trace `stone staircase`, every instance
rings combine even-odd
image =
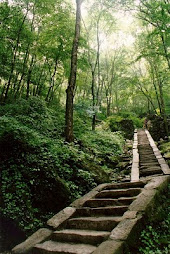
[[[143,225],[150,215],[158,205],[158,201],[163,192],[165,192],[170,181],[170,172],[169,168],[162,157],[153,140],[146,131],[140,130],[135,133],[134,144],[134,159],[132,167],[133,174],[131,176],[131,182],[110,183],[102,184],[97,187],[83,197],[76,201],[53,217],[47,223],[48,228],[39,230],[24,242],[14,248],[11,253],[20,254],[71,254],[123,254],[127,245],[135,245],[135,240]]]
[[[86,201],[83,207],[77,209],[73,217],[68,220],[64,228],[60,230],[55,231],[52,235],[50,240],[38,245],[33,249],[33,253],[41,254],[58,253],[81,254],[89,254],[94,252],[99,244],[109,238],[111,232],[117,225],[121,220],[124,213],[128,210],[128,206],[134,201],[136,197],[141,191],[144,186],[143,182],[132,183],[128,182],[130,183],[109,184],[100,192],[92,199]]]
[[[163,172],[159,163],[156,157],[150,144],[149,140],[145,131],[143,130],[139,130],[138,133],[138,143],[139,159],[140,163],[139,164],[140,173],[140,177],[151,175],[158,175],[163,174]]]

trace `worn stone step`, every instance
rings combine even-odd
[[[47,241],[41,244],[37,244],[34,248],[32,254],[69,254],[91,254],[96,248],[95,246],[87,244],[83,244],[67,243],[57,242],[53,241],[49,240],[51,241]]]
[[[142,163],[143,162],[147,163],[147,160],[149,162],[153,162],[157,161],[157,160],[155,156],[151,157],[139,156],[140,162]]]
[[[150,146],[142,145],[138,145],[138,151],[141,152],[149,152],[147,151],[152,152],[153,152],[153,150],[151,146],[149,145]]]
[[[148,150],[150,151],[145,150],[143,151],[139,151],[140,156],[150,156],[154,155],[153,150]]]
[[[157,175],[162,174],[163,174],[162,170],[158,169],[153,170],[155,169],[151,170],[153,169],[146,169],[144,170],[140,170],[140,176],[146,176],[159,174]]]
[[[55,231],[52,236],[52,240],[54,241],[65,242],[73,242],[89,244],[96,245],[107,239],[109,237],[110,233],[106,231],[98,231],[88,230],[70,229],[66,229],[59,231]]]
[[[98,198],[111,198],[126,197],[131,197],[136,196],[141,192],[141,188],[132,188],[130,189],[126,189],[110,190],[106,190],[102,191],[95,196]]]
[[[138,150],[141,151],[152,151],[152,147],[149,145],[143,144],[139,144],[138,146]]]
[[[156,160],[157,162],[157,159],[155,155],[154,154],[147,156],[149,155],[143,155],[139,154],[139,157],[141,161],[145,161],[145,162],[149,161],[153,161]]]
[[[154,162],[150,162],[146,163],[140,162],[140,167],[159,167],[160,166],[158,162],[156,161]]]
[[[153,152],[148,155],[149,154],[141,154],[140,152],[139,157],[142,159],[155,159],[156,157],[154,153]]]
[[[68,228],[77,229],[84,229],[102,231],[110,231],[120,222],[122,217],[114,217],[108,216],[110,217],[85,217],[73,218],[68,220],[67,223],[66,227]]]
[[[119,206],[117,207],[105,207],[89,208],[90,207],[78,208],[76,211],[75,217],[76,216],[119,216],[123,215],[126,210],[127,212],[128,206]]]
[[[147,165],[149,166],[140,166],[140,171],[143,170],[156,171],[154,170],[158,171],[162,171],[160,166],[159,165],[157,166],[151,166]]]
[[[140,160],[147,160],[153,156],[154,156],[155,159],[155,155],[152,153],[139,153],[139,156]],[[148,156],[148,157],[147,158],[147,156]]]
[[[137,182],[132,182],[116,183],[108,184],[104,189],[104,190],[119,189],[124,189],[131,188],[142,187],[140,188],[144,187],[145,183],[141,181]]]
[[[107,199],[98,198],[100,199],[95,198],[97,199],[93,199],[86,201],[86,202],[84,206],[89,207],[97,207],[101,206],[99,207],[115,206],[130,205],[135,199],[135,197],[126,197],[126,198],[110,199],[109,198]]]
[[[142,147],[144,148],[138,148],[139,153],[143,154],[142,153],[148,154],[146,153],[151,153],[152,154],[153,153],[153,149],[151,148],[152,147],[148,148]]]

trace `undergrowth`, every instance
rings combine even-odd
[[[140,241],[139,253],[142,254],[169,254],[170,252],[170,184],[168,190],[168,191],[165,196],[161,196],[161,205],[157,210],[157,219],[147,225],[141,234]]]
[[[31,98],[30,96],[29,100],[20,100],[14,104],[9,104],[1,107],[0,112],[0,144],[1,176],[2,204],[0,211],[4,216],[12,219],[18,223],[20,227],[29,235],[44,224],[46,220],[66,206],[75,199],[86,193],[98,184],[104,182],[109,181],[110,163],[114,162],[114,158],[122,153],[124,142],[122,135],[119,132],[115,133],[108,131],[97,130],[93,134],[90,130],[90,119],[84,115],[82,116],[75,112],[75,142],[71,144],[66,143],[63,136],[64,124],[64,110],[58,106],[57,109],[52,108],[48,108],[44,102],[38,98]],[[105,158],[109,158],[109,162],[105,161]]]

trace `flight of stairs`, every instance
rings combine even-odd
[[[140,182],[132,183],[129,182],[127,183],[109,184],[100,192],[94,198],[87,201],[82,208],[77,209],[74,217],[69,219],[66,224],[64,228],[56,231],[52,234],[51,239],[35,246],[32,252],[34,254],[51,254],[49,253],[58,254],[56,253],[65,254],[63,253],[72,254],[89,254],[94,252],[99,244],[104,241],[109,237],[110,233],[117,225],[121,220],[123,214],[127,211],[128,207],[136,198],[141,191],[144,186],[144,182]]]
[[[144,130],[139,130],[138,133],[138,143],[139,161],[140,161],[139,163],[140,177],[143,177],[151,175],[162,175],[163,173],[160,164],[159,164],[157,159],[150,144],[147,136]]]
[[[17,246],[12,251],[13,254],[100,254],[124,254],[124,245],[129,245],[129,239],[134,237],[133,232],[137,238],[138,236],[137,230],[140,232],[141,218],[149,216],[150,211],[153,211],[157,205],[156,200],[167,187],[170,180],[170,170],[150,135],[148,131],[138,130],[135,134],[133,150],[133,159],[132,172],[134,168],[134,174],[131,174],[131,182],[126,180],[119,183],[114,183],[102,184],[98,186],[79,200],[77,200],[69,206],[51,218],[46,224],[51,228],[42,229],[36,232],[24,242]]]

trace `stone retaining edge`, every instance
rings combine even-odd
[[[54,232],[46,228],[41,228],[33,234],[23,242],[20,244],[16,246],[12,249],[12,253],[17,254],[22,254],[31,253],[33,247],[37,244],[44,241],[49,239],[53,233]]]
[[[133,151],[133,158],[131,172],[131,182],[138,182],[139,180],[139,160],[138,145],[138,141],[137,130],[134,131],[134,136]]]
[[[170,173],[170,169],[168,165],[165,160],[161,154],[160,150],[159,150],[154,141],[148,130],[145,130],[145,132],[147,136],[154,153],[159,163],[162,170],[165,175],[169,175]]]

